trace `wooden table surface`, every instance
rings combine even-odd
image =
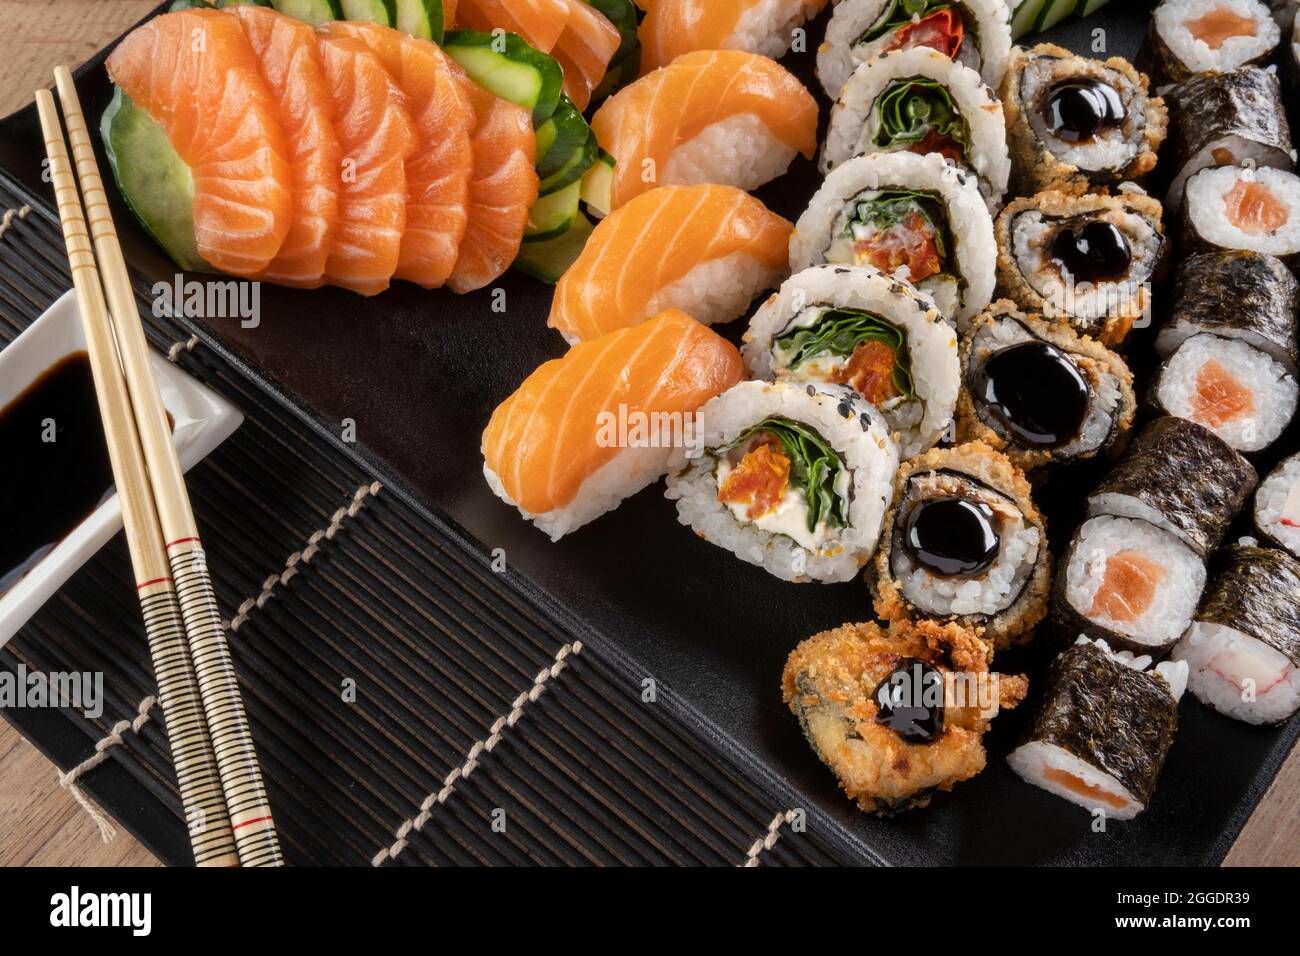
[[[152,855],[122,832],[111,844],[102,844],[89,818],[58,785],[57,770],[5,723],[0,720],[0,865],[157,865]],[[35,86],[50,83],[50,71],[56,63],[79,64],[153,8],[156,0],[0,0],[0,117],[29,103]],[[1300,747],[1291,756],[1229,854],[1226,865],[1300,865]]]

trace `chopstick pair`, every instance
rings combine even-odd
[[[275,866],[284,863],[198,532],[165,411],[153,375],[148,348],[71,71],[62,66],[53,71],[77,173],[70,162],[58,109],[49,90],[36,91],[36,101],[123,521],[195,861],[200,866]]]

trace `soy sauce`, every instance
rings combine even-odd
[[[942,734],[944,719],[944,681],[942,673],[920,659],[904,658],[876,688],[872,695],[878,707],[876,722],[892,730],[909,743],[927,744],[935,742]]]
[[[0,412],[0,447],[8,464],[0,473],[0,593],[6,592],[95,509],[112,489],[113,480],[88,357],[84,351],[67,356],[40,377]]]
[[[983,503],[960,497],[941,497],[918,502],[911,510],[906,519],[904,543],[918,564],[943,577],[968,577],[982,572],[992,564],[998,553],[1001,541],[993,524],[993,512]]]
[[[1067,143],[1083,143],[1091,140],[1104,129],[1120,126],[1126,118],[1126,108],[1118,91],[1107,83],[1091,78],[1080,78],[1059,83],[1049,93],[1044,116],[1048,130],[1053,136]]]
[[[1052,241],[1049,252],[1050,258],[1064,267],[1075,280],[1090,283],[1119,280],[1127,274],[1132,262],[1131,248],[1124,234],[1113,224],[1093,219],[1080,227],[1062,227]]]
[[[1047,342],[1031,341],[1008,346],[992,354],[975,371],[973,386],[974,398],[983,402],[988,412],[1016,439],[1027,446],[1052,449],[1067,443],[1079,434],[1087,414],[1090,395],[1089,385],[1072,359]]]

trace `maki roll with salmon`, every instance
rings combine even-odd
[[[1011,201],[996,220],[995,232],[998,248],[998,292],[1027,310],[1050,318],[1063,317],[1076,329],[1107,344],[1120,344],[1136,323],[1149,321],[1152,284],[1160,278],[1168,253],[1160,202],[1135,189],[1123,189],[1116,195],[1072,195],[1055,190]]]
[[[1067,324],[1046,322],[1039,316],[1020,313],[1011,302],[1000,300],[978,319],[963,339],[961,354],[963,389],[957,404],[957,440],[978,440],[998,450],[1024,471],[1096,458],[1123,447],[1132,426],[1137,404],[1130,368],[1117,354],[1089,338],[1079,336]]]
[[[928,805],[934,793],[976,776],[987,764],[982,738],[1001,709],[1015,708],[1027,693],[1027,678],[991,672],[989,647],[972,633],[956,625],[897,622],[886,630],[874,623],[850,624],[805,639],[789,656],[782,675],[782,695],[817,757],[831,770],[845,792],[863,811],[885,817]]]
[[[1172,533],[1204,558],[1216,549],[1258,483],[1258,476],[1251,464],[1210,431],[1182,418],[1164,417],[1145,427],[1126,456],[1088,497],[1089,515],[1106,515],[1138,519]]]
[[[1123,820],[1133,819],[1149,806],[1177,729],[1179,701],[1187,686],[1187,665],[1168,661],[1151,666],[1151,657],[1112,651],[1105,641],[1092,641],[1082,637],[1054,660],[1049,673],[1045,701],[1021,743],[1008,757],[1008,764],[1023,780],[1095,813],[1099,811],[1107,818]]]
[[[956,334],[927,297],[905,284],[870,268],[819,266],[805,270],[785,282],[756,312],[744,337],[742,353],[751,375],[756,379],[848,385],[882,412],[905,459],[936,445],[951,423],[960,386]]]
[[[1002,455],[982,443],[974,442],[951,448],[935,449],[904,464],[895,480],[893,504],[885,520],[882,543],[868,577],[877,615],[884,619],[952,621],[976,631],[995,647],[1004,647],[1026,635],[1045,615],[1051,578],[1050,557],[1044,522],[1034,505],[1029,486],[1022,473]]]
[[[708,400],[737,383],[744,370],[736,348],[682,312],[669,311],[647,322],[572,347],[563,357],[542,364],[494,412],[482,438],[485,477],[493,492],[556,540],[617,507],[624,500],[665,475],[674,450],[694,441],[694,413]]]
[[[1049,43],[1027,50],[1015,49],[1001,89],[1011,155],[1013,191],[1025,195],[1049,189],[1083,193],[1094,187],[1139,180],[1155,167],[1158,151],[1166,136],[1167,114],[1163,100],[1149,92],[1147,78],[1121,57],[1101,61],[1080,57]]]
[[[838,0],[817,55],[817,75],[828,97],[835,99],[858,65],[888,52],[919,47],[931,48],[979,73],[987,85],[996,88],[1006,70],[1012,47],[1011,13],[1005,0]]]
[[[1105,515],[1089,518],[1077,531],[1056,575],[1050,611],[1051,621],[1058,634],[1068,639],[1080,635],[1105,640],[1116,647],[1138,653],[1159,654],[1175,643],[1191,622],[1205,584],[1206,572],[1201,556],[1177,534],[1140,519]]]
[[[978,73],[929,48],[915,48],[886,54],[860,65],[843,89],[833,109],[821,160],[823,175],[857,154],[882,152],[936,153],[973,173],[991,206],[999,206],[1007,188],[1010,169],[1002,107]]]
[[[1173,651],[1173,659],[1189,666],[1188,686],[1199,700],[1223,714],[1250,724],[1274,724],[1288,719],[1300,705],[1300,562],[1284,552],[1243,543],[1224,550],[1221,568],[1213,578],[1195,622]]]
[[[899,457],[883,415],[850,387],[789,383],[743,382],[704,405],[700,412],[701,429],[692,447],[678,449],[671,461],[666,497],[677,502],[678,519],[702,538],[782,579],[795,582],[843,582],[855,578],[875,550]]]
[[[1294,455],[1281,462],[1259,487],[1255,498],[1254,519],[1257,531],[1268,540],[1287,550],[1295,557],[1300,558],[1300,455]]]
[[[1223,166],[1203,169],[1187,179],[1183,201],[1181,223],[1182,250],[1187,254],[1221,250],[1245,250],[1276,256],[1294,268],[1300,255],[1300,178],[1288,170],[1245,166]]]
[[[1275,70],[1256,67],[1247,67],[1236,71],[1205,74],[1191,78],[1170,95],[1170,156],[1177,173],[1165,199],[1175,211],[1181,206],[1187,179],[1206,167],[1232,165],[1293,169],[1295,163],[1290,130],[1278,75]]]
[[[1225,73],[1266,60],[1279,43],[1281,32],[1268,7],[1259,0],[1163,0],[1154,13],[1138,59],[1138,64],[1160,83],[1180,83],[1197,74]]]
[[[797,223],[790,240],[790,266],[794,273],[819,264],[872,266],[911,283],[932,297],[943,315],[960,327],[990,304],[993,292],[995,261],[992,220],[974,176],[952,166],[936,153],[920,157],[902,153],[885,153],[856,157],[837,167],[826,178]]]

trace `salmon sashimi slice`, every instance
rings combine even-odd
[[[1090,617],[1131,624],[1139,620],[1152,606],[1157,589],[1166,576],[1166,569],[1156,561],[1138,552],[1126,550],[1115,553],[1107,560],[1102,582],[1094,597],[1089,613]]]
[[[563,32],[551,52],[562,68],[564,75],[564,90],[581,111],[585,111],[591,100],[592,93],[604,78],[610,62],[620,45],[621,37],[616,26],[585,0],[565,0],[569,8],[569,16]]]
[[[457,19],[458,0],[442,0],[443,20],[444,31],[448,31],[455,28]]]
[[[1192,397],[1192,410],[1198,421],[1212,428],[1216,428],[1255,412],[1254,394],[1218,361],[1211,359],[1203,364],[1197,372],[1196,387]]]
[[[241,5],[226,9],[229,15],[238,17],[259,64],[263,77],[278,108],[289,151],[293,174],[293,220],[280,250],[259,278],[296,287],[316,287],[322,282],[338,211],[338,194],[341,153],[332,121],[332,102],[319,60],[314,31],[305,23],[259,6]]]
[[[535,170],[536,140],[529,111],[481,89],[450,59],[446,65],[461,87],[474,113],[471,143],[474,163],[468,189],[468,223],[448,286],[461,295],[488,286],[507,270],[519,253],[530,210],[538,198],[539,180]]]
[[[326,265],[326,281],[367,296],[386,290],[397,267],[406,221],[407,193],[405,163],[418,143],[400,91],[377,56],[361,41],[345,36],[324,33],[316,39],[333,102],[333,120],[340,144],[341,156],[340,168],[339,220]]]
[[[1230,39],[1240,37],[1253,37],[1257,35],[1258,25],[1257,21],[1251,18],[1242,16],[1224,4],[1214,8],[1198,18],[1185,21],[1184,25],[1193,37],[1202,41],[1212,50],[1218,50]]]
[[[239,20],[216,10],[194,9],[160,15],[128,34],[106,61],[109,75],[131,100],[160,124],[173,148],[191,171],[194,195],[193,210],[196,246],[201,257],[217,270],[244,277],[262,274],[279,252],[294,220],[294,172],[279,110],[259,70],[258,62]]]
[[[1259,182],[1243,179],[1237,180],[1232,189],[1224,195],[1225,211],[1228,221],[1236,228],[1251,235],[1264,235],[1273,233],[1287,225],[1289,218],[1287,207],[1268,187]]]
[[[733,187],[702,185],[660,188],[641,195],[598,224],[578,258],[559,280],[548,322],[571,342],[591,340],[619,328],[643,322],[659,312],[654,300],[702,266],[742,256],[759,267],[756,288],[742,290],[740,310],[747,308],[752,296],[771,286],[788,268],[788,244],[793,224],[771,212],[757,199]],[[703,307],[696,309],[698,320],[712,320]],[[737,312],[717,319],[734,318]]]
[[[611,197],[613,209],[657,185],[694,184],[705,180],[754,189],[781,171],[765,169],[771,162],[768,151],[788,152],[787,164],[797,151],[811,159],[817,147],[818,106],[812,96],[793,75],[769,58],[741,51],[700,51],[680,56],[669,65],[641,78],[607,100],[596,113],[591,123],[601,147],[617,159]],[[725,161],[683,163],[680,171],[669,167],[675,153],[716,124],[747,123],[742,134],[731,139],[739,145],[739,156],[728,156]],[[755,167],[763,168],[766,178],[756,174]],[[706,152],[717,153],[716,143]]]
[[[459,0],[456,12],[456,25],[487,33],[499,28],[520,36],[536,49],[548,53],[554,49],[564,31],[570,12],[567,0]]]
[[[467,226],[469,187],[474,159],[470,136],[475,113],[458,79],[452,74],[447,56],[434,44],[387,27],[365,22],[336,22],[328,25],[329,32],[354,37],[367,45],[376,54],[402,92],[418,144],[405,163],[407,197],[406,220],[395,276],[432,289],[444,285],[452,273]]]
[[[620,491],[624,498],[664,474],[674,445],[670,435],[652,434],[652,422],[669,423],[697,410],[703,403],[740,381],[744,368],[736,347],[679,311],[671,310],[634,328],[618,330],[591,342],[575,346],[564,357],[543,363],[493,414],[482,438],[485,471],[495,490],[530,517],[547,515],[574,502],[587,479],[627,451],[639,460],[628,468],[629,477],[640,472],[642,483]],[[572,527],[542,525],[556,537],[616,505],[606,500],[599,511],[582,516]],[[650,466],[646,457],[661,453],[662,471]],[[624,422],[626,434],[620,434],[618,422]]]
[[[792,31],[806,20],[816,16],[827,5],[827,0],[787,0],[774,10],[770,0],[643,0],[639,5],[648,11],[638,30],[642,51],[642,75],[668,64],[682,54],[702,50],[742,49],[780,57],[788,48]],[[752,36],[761,28],[768,28],[765,33],[773,39],[761,48]],[[769,18],[757,21],[753,19],[756,15]]]

